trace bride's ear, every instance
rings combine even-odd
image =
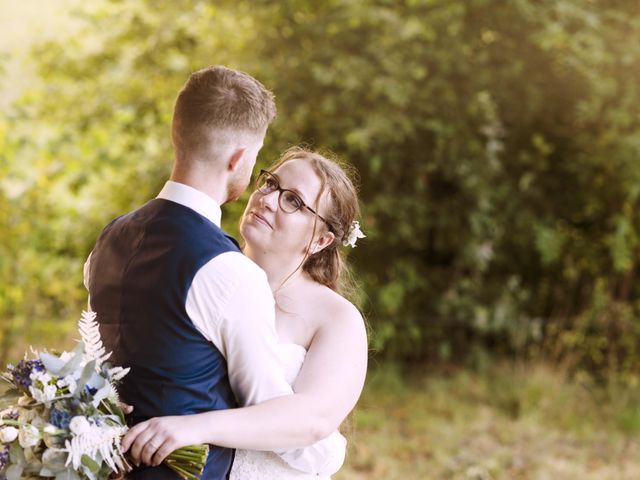
[[[335,235],[331,232],[324,232],[313,242],[309,248],[309,254],[311,255],[319,252],[325,248],[331,245],[335,239]]]
[[[240,164],[243,157],[247,150],[247,147],[237,147],[233,152],[228,158],[227,163],[227,169],[232,172],[236,171]]]

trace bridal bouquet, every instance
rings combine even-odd
[[[73,351],[60,354],[45,352],[34,352],[34,358],[24,359],[0,374],[0,378],[8,383],[8,389],[0,399],[0,480],[51,478],[58,480],[104,480],[115,474],[122,474],[130,468],[120,448],[120,441],[127,428],[115,386],[130,370],[111,366],[106,361],[110,355],[103,347],[94,313],[83,312],[79,325],[82,340]],[[179,449],[168,456],[164,463],[185,479],[197,479],[201,475],[208,453],[208,445],[198,445]]]

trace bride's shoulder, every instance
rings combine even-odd
[[[313,309],[317,316],[319,321],[324,324],[347,323],[357,326],[362,325],[364,321],[361,313],[355,305],[343,296],[327,287],[322,286],[321,289],[315,297],[316,303]]]

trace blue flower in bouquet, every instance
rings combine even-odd
[[[10,456],[10,449],[9,445],[5,445],[0,451],[0,472],[7,465],[9,464]]]
[[[98,389],[90,385],[86,385],[85,388],[88,393],[92,396],[96,394],[98,390]]]
[[[68,429],[72,417],[68,412],[54,408],[51,409],[49,419],[49,423],[61,429]]]
[[[15,384],[25,390],[28,390],[32,383],[32,373],[37,372],[45,372],[45,367],[43,363],[40,359],[25,360],[19,361],[18,365],[10,369],[10,373],[12,374]]]

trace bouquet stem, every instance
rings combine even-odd
[[[198,480],[202,474],[205,466],[209,451],[209,445],[192,445],[177,450],[171,453],[163,462],[165,465],[173,470],[184,480]]]

